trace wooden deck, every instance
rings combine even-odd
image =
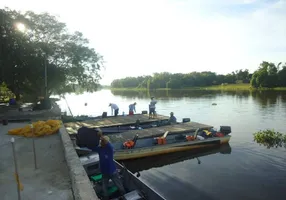
[[[159,127],[152,128],[148,129],[127,131],[122,133],[108,135],[108,138],[109,136],[111,142],[123,142],[129,139],[133,139],[133,138],[137,133],[139,136],[139,138],[143,138],[154,137],[163,136],[163,134],[167,131],[169,131],[169,135],[173,134],[186,133],[194,132],[197,129],[209,129],[214,127],[212,126],[203,124],[195,122],[187,122],[189,123],[184,123],[180,124],[170,125]]]
[[[135,124],[136,120],[140,120],[140,123],[152,122],[156,122],[156,121],[169,119],[169,117],[161,115],[157,115],[157,119],[149,119],[149,115],[147,114],[134,114],[136,115],[126,116],[122,116],[112,117],[102,118],[95,120],[91,120],[79,122],[74,122],[66,123],[64,124],[68,133],[71,134],[76,134],[78,129],[83,126],[93,128],[100,127],[119,126],[130,125]]]

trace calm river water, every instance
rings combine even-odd
[[[168,115],[172,110],[179,121],[187,116],[193,121],[212,125],[217,128],[221,125],[230,125],[232,129],[232,136],[229,146],[224,147],[221,154],[216,148],[205,152],[205,156],[197,154],[200,161],[189,156],[198,152],[188,152],[134,161],[124,163],[133,172],[140,171],[140,178],[167,199],[174,200],[188,199],[213,200],[223,199],[228,200],[254,199],[261,200],[276,199],[286,199],[286,148],[268,149],[264,146],[260,146],[253,141],[253,132],[268,128],[286,133],[286,92],[247,92],[189,91],[163,91],[152,93],[127,91],[123,92],[106,90],[102,90],[94,93],[87,93],[80,95],[66,95],[67,101],[74,115],[88,115],[97,116],[106,111],[110,114],[109,102],[116,103],[120,108],[120,114],[123,111],[128,112],[128,105],[133,102],[137,102],[137,111],[148,110],[149,97],[154,95],[158,99],[157,110],[159,114]],[[63,109],[68,109],[64,101],[58,102]],[[214,107],[212,103],[218,103]]]

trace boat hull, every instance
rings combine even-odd
[[[189,150],[193,149],[197,149],[206,147],[215,146],[215,145],[228,143],[231,137],[232,136],[228,135],[223,137],[209,138],[204,140],[196,141],[189,141],[177,143],[161,145],[156,145],[156,146],[134,149],[116,150],[115,154],[114,155],[114,159],[119,161],[146,157],[177,152]]]
[[[127,196],[133,192],[137,193],[138,192],[142,195],[144,195],[144,199],[153,200],[167,200],[159,194],[149,186],[145,183],[139,179],[124,166],[121,164],[115,161],[116,166],[119,176],[122,183],[127,193],[128,193]],[[101,172],[99,162],[99,155],[96,153],[83,157],[81,157],[80,160],[87,174],[90,178],[93,176],[101,174]],[[101,189],[101,184],[93,184],[93,188],[95,189],[95,192],[99,192]],[[119,199],[115,197],[109,199]],[[130,196],[129,198],[126,199],[130,199]],[[117,196],[116,193],[115,196]],[[110,195],[113,196],[115,195]]]

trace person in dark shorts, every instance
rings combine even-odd
[[[110,103],[109,105],[111,108],[111,114],[113,114],[113,109],[114,111],[114,116],[117,116],[119,111],[119,107],[115,104],[114,103]]]
[[[156,115],[156,105],[157,101],[153,98],[155,97],[151,97],[151,101],[149,105],[149,118],[154,118]]]

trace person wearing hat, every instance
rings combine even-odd
[[[110,103],[109,105],[111,108],[111,113],[113,116],[113,109],[114,111],[114,116],[116,117],[117,116],[119,111],[119,107],[115,104],[114,103]]]
[[[171,111],[169,121],[167,121],[171,124],[176,124],[177,122],[176,116],[175,118],[173,111],[172,113]]]
[[[135,109],[136,103],[135,101],[134,103],[129,105],[129,115],[134,115],[134,112],[136,112],[136,107]]]
[[[100,168],[102,175],[102,186],[104,197],[104,199],[109,199],[108,196],[108,183],[111,178],[112,181],[118,189],[121,195],[124,195],[126,192],[117,172],[116,167],[113,156],[114,152],[114,151],[113,147],[109,141],[109,137],[107,136],[103,136],[101,129],[97,129],[97,135],[99,136],[100,140],[100,146],[98,146],[92,149],[94,151],[98,152],[99,156]]]
[[[153,98],[155,97],[151,97],[151,101],[149,105],[149,118],[154,118],[156,113],[155,108],[156,110],[156,105],[157,101]]]

